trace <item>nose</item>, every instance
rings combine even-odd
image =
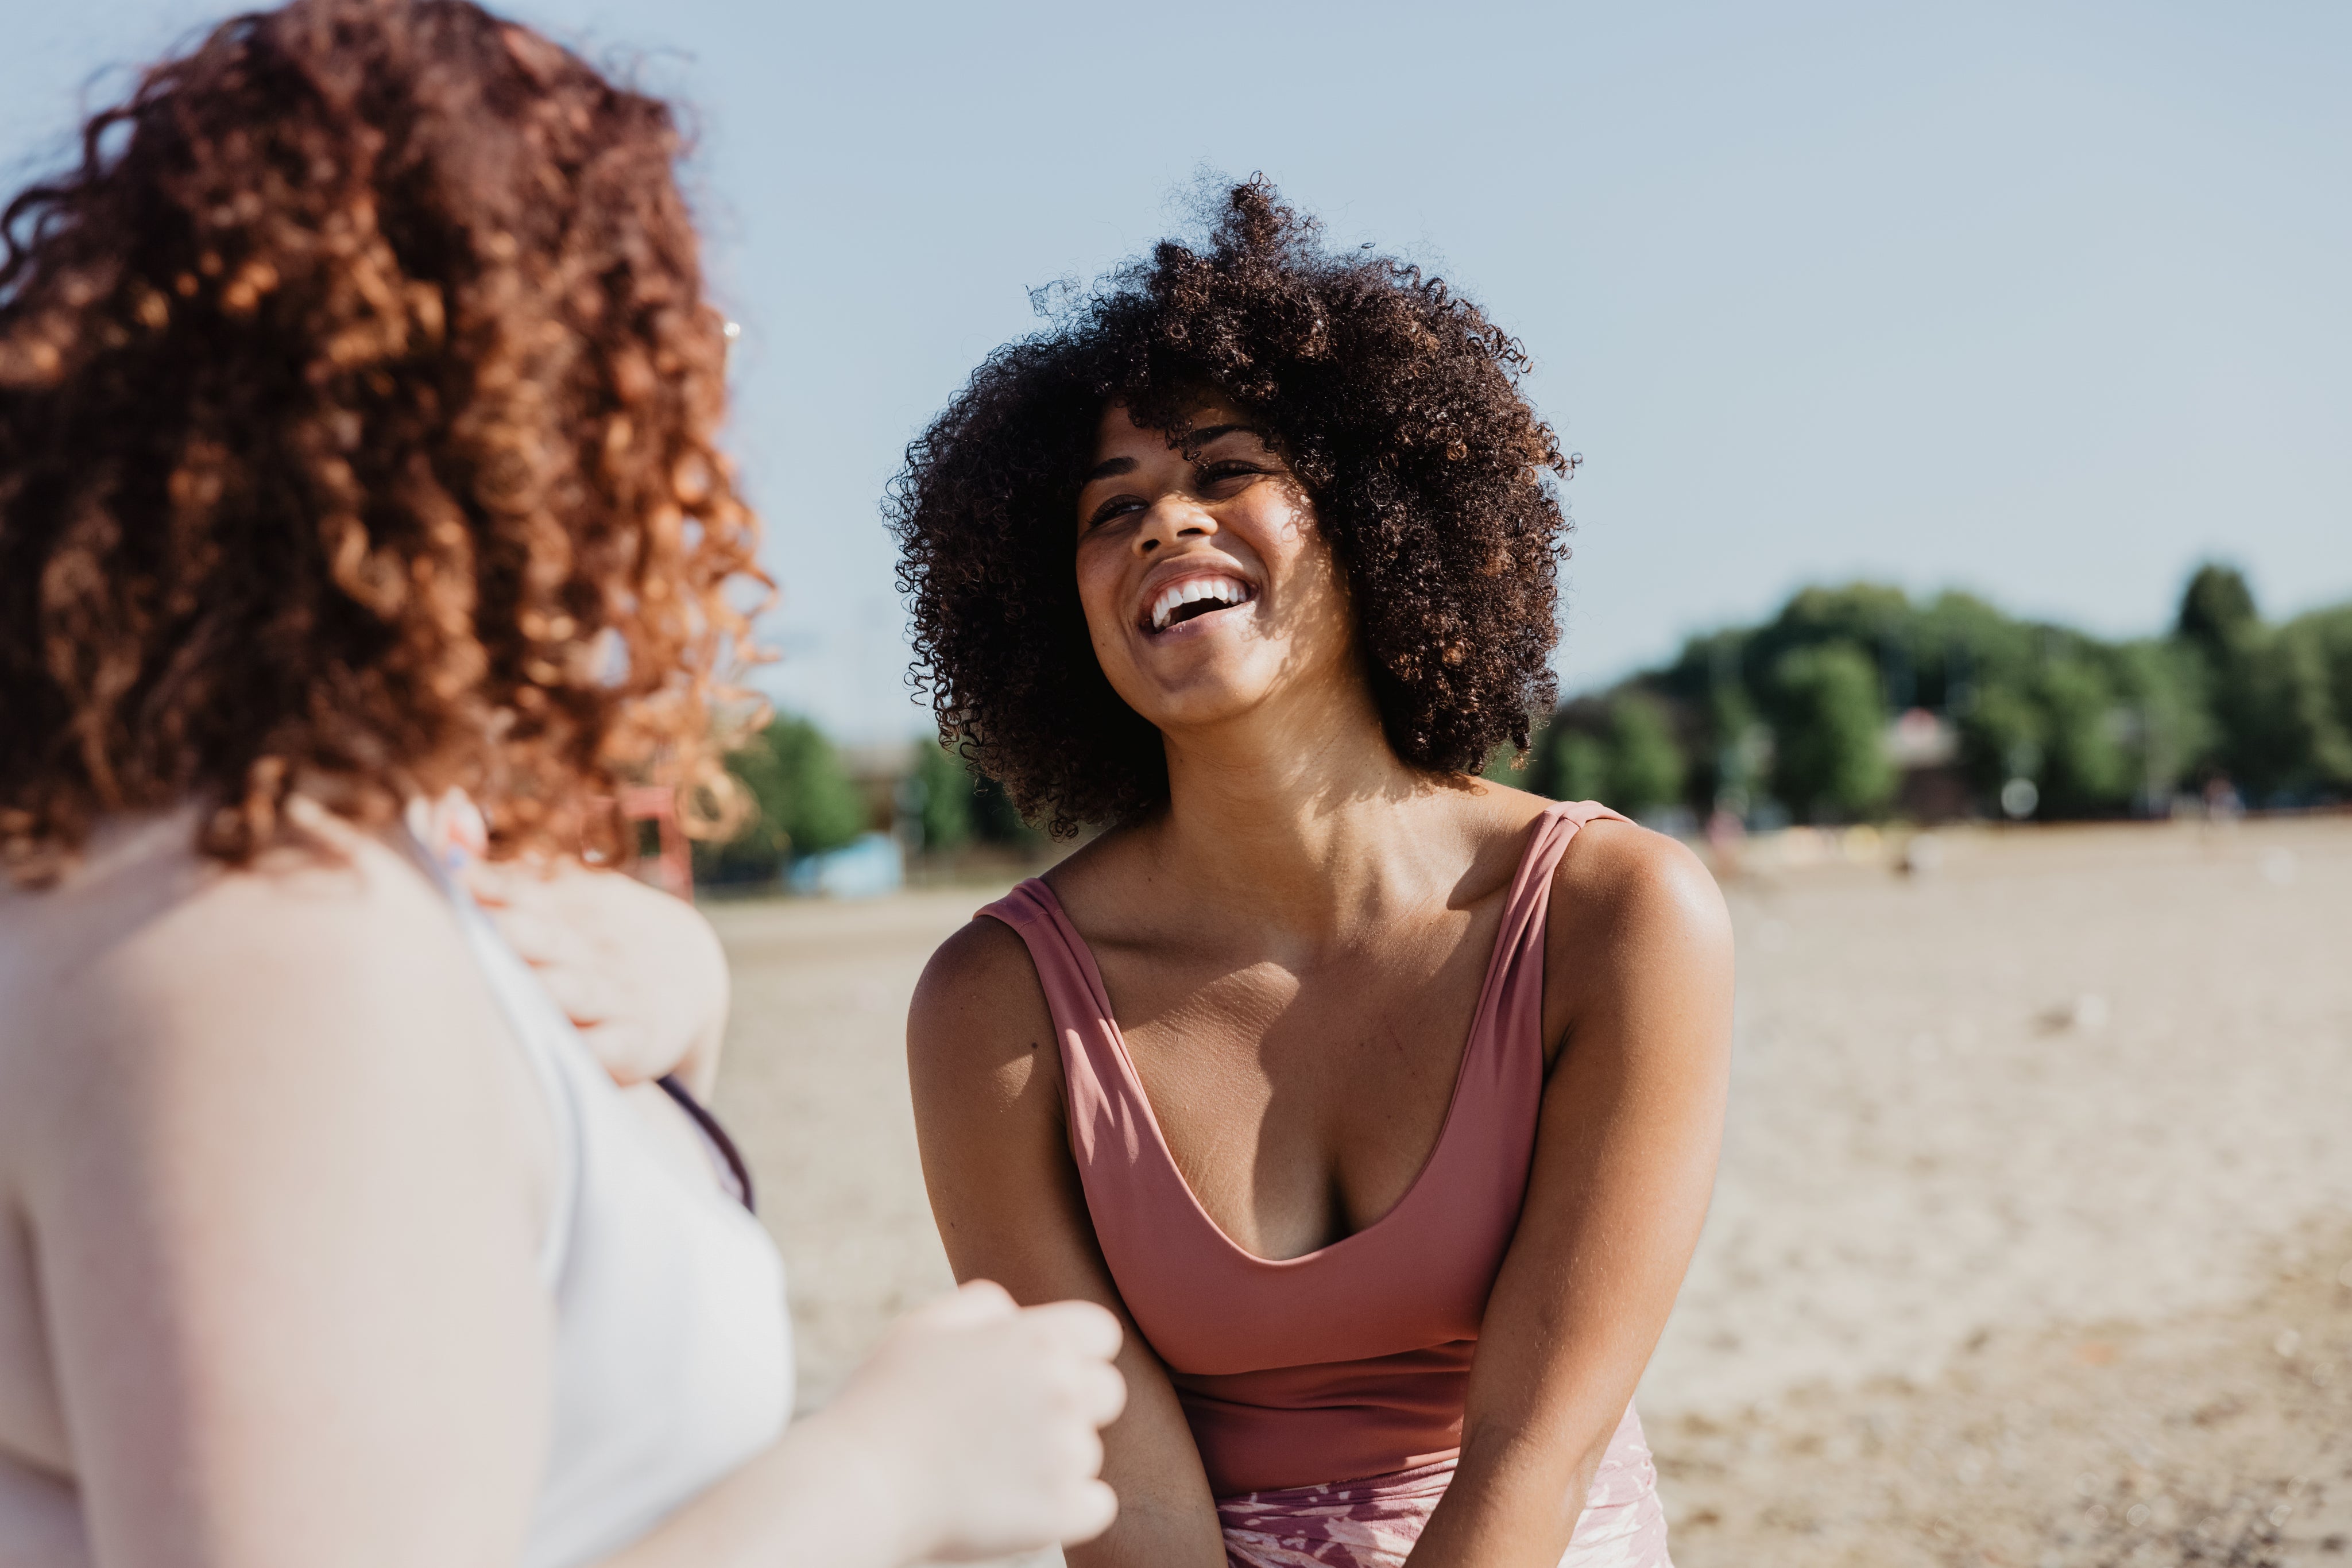
[[[1133,537],[1136,553],[1146,558],[1189,538],[1213,538],[1219,529],[1215,519],[1208,511],[1184,497],[1170,495],[1161,497],[1148,509]]]

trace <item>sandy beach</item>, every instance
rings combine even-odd
[[[2323,1563],[2352,1538],[2352,820],[1960,831],[1937,836],[1931,869],[1906,874],[1892,841],[1759,843],[1725,880],[1739,937],[1740,982],[1730,1124],[1721,1176],[1698,1260],[1640,1396],[1683,1568],[1738,1564]],[[900,1051],[905,1001],[929,950],[992,894],[976,885],[858,904],[714,903],[738,987],[720,1108],[743,1139],[792,1271],[805,1405],[820,1404],[892,1315],[949,1287],[917,1166]]]

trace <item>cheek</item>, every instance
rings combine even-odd
[[[1347,591],[1334,554],[1309,504],[1301,497],[1268,505],[1254,519],[1253,534],[1273,577],[1287,585],[1290,598],[1297,610],[1311,615],[1347,606]]]
[[[1118,629],[1124,565],[1114,551],[1088,549],[1082,543],[1076,552],[1074,566],[1078,594],[1091,638],[1098,648],[1105,645]]]

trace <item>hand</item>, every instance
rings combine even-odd
[[[1117,1497],[1097,1477],[1104,1455],[1097,1429],[1116,1419],[1126,1403],[1125,1381],[1111,1364],[1123,1337],[1116,1317],[1095,1304],[1072,1301],[1022,1310],[992,1282],[979,1281],[902,1320],[828,1407],[809,1422],[883,1458],[882,1486],[892,1490],[872,1517],[901,1521],[908,1534],[896,1561],[974,1560],[1089,1540],[1108,1528],[1117,1514]]]
[[[688,904],[619,873],[594,870],[566,861],[552,866],[533,862],[471,862],[461,874],[470,892],[574,1025],[606,1071],[624,1086],[677,1072],[698,1096],[709,1097],[730,997],[727,963],[714,930]]]

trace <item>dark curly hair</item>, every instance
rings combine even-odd
[[[1044,333],[998,350],[909,451],[886,507],[901,549],[898,584],[910,600],[918,685],[929,692],[943,736],[1055,833],[1134,816],[1166,799],[1165,756],[1159,733],[1116,695],[1092,652],[1076,585],[1075,503],[1104,408],[1116,402],[1179,444],[1207,391],[1254,413],[1306,487],[1353,595],[1370,684],[1391,746],[1406,763],[1431,771],[1475,770],[1498,746],[1527,747],[1531,716],[1552,704],[1558,567],[1568,527],[1553,486],[1573,465],[1517,390],[1527,355],[1475,305],[1412,265],[1366,252],[1327,252],[1317,222],[1287,207],[1262,176],[1227,190],[1205,248],[1171,241],[1110,277]]]
[[[752,576],[756,529],[713,443],[723,404],[724,320],[704,298],[696,235],[674,174],[682,138],[665,104],[618,87],[539,35],[457,0],[302,0],[226,23],[86,125],[76,168],[14,197],[0,223],[0,853],[21,881],[53,879],[101,812],[199,802],[201,849],[236,863],[267,845],[297,790],[359,823],[383,821],[407,796],[464,786],[483,804],[499,850],[615,851],[617,784],[709,775],[712,705],[746,648],[740,576]]]

